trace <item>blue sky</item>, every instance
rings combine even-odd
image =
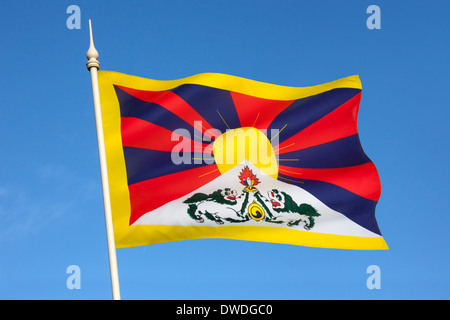
[[[117,250],[122,299],[450,299],[449,249],[449,135],[448,131],[450,74],[448,59],[450,27],[448,17],[449,1],[330,1],[217,0],[111,1],[17,1],[1,4],[0,26],[3,48],[0,52],[1,79],[0,175],[0,299],[111,299],[111,294],[100,176],[90,78],[85,66],[88,43],[88,18],[93,20],[95,43],[100,55],[101,68],[161,80],[180,78],[203,72],[219,72],[287,86],[311,86],[358,73],[362,81],[363,92],[359,116],[359,133],[364,150],[376,165],[381,177],[382,193],[376,214],[379,226],[390,248],[386,251],[357,251],[311,248],[277,244],[211,239],[177,242]],[[372,4],[381,7],[381,30],[368,30],[366,8]],[[74,4],[81,8],[81,30],[66,28],[67,7]],[[379,265],[381,272],[381,290],[369,290],[366,285],[369,265]],[[81,289],[68,290],[66,268],[77,264],[81,271]]]

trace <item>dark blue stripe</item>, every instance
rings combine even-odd
[[[116,92],[120,107],[121,117],[133,117],[141,119],[175,132],[176,129],[184,129],[188,130],[189,134],[178,131],[181,135],[188,137],[186,138],[194,139],[194,134],[201,138],[203,136],[189,124],[174,114],[163,107],[155,103],[147,102],[141,100],[133,96],[119,88],[115,87]]]
[[[345,189],[330,183],[315,180],[297,179],[299,183],[292,182],[293,178],[279,173],[279,180],[291,184],[295,185],[309,192],[330,208],[341,213],[351,220],[365,228],[377,234],[381,234],[375,218],[375,209],[377,202],[372,200],[366,199],[351,192]]]
[[[337,88],[319,94],[296,100],[288,107],[278,114],[268,128],[282,130],[279,135],[279,139],[280,143],[288,139],[334,110],[361,92],[361,89],[345,88]]]
[[[191,164],[186,164],[182,163],[177,165],[172,162],[171,152],[153,150],[130,147],[123,147],[127,173],[128,185],[158,177],[195,168],[201,167],[207,165],[203,160],[201,164],[194,164],[194,160],[190,159]],[[191,157],[195,154],[193,153],[188,155]],[[174,183],[178,183],[175,180]]]
[[[316,146],[295,151],[279,155],[280,165],[287,165],[300,168],[336,168],[353,166],[371,162],[364,152],[361,146],[358,134]],[[283,159],[290,159],[284,162]],[[292,161],[293,158],[297,161]]]
[[[185,84],[171,90],[189,104],[194,109],[214,128],[220,130],[223,134],[228,128],[233,129],[241,127],[240,121],[233,101],[229,91],[200,85],[189,84]]]

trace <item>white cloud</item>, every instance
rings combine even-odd
[[[3,221],[0,225],[0,241],[2,242],[7,239],[16,239],[20,237],[29,237],[27,236],[38,234],[44,230],[56,220],[70,210],[71,206],[71,202],[58,200],[54,201],[50,199],[31,195],[22,191],[20,192],[14,192],[11,190],[2,196],[2,202],[0,205],[0,215]]]
[[[0,217],[3,221],[0,224],[0,244],[8,240],[12,240],[39,235],[48,230],[53,226],[63,226],[71,222],[70,218],[73,213],[79,215],[83,205],[94,199],[96,185],[99,189],[101,187],[92,180],[84,179],[66,167],[61,165],[46,165],[37,170],[34,175],[29,177],[30,181],[25,181],[19,186],[12,183],[7,186],[0,186]]]

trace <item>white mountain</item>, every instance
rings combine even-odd
[[[378,237],[380,236],[362,227],[335,210],[331,209],[310,193],[299,187],[273,178],[267,175],[247,160],[194,191],[141,216],[133,225],[167,225],[219,227],[232,225],[247,226],[258,226],[286,228],[319,233],[366,237]],[[308,217],[295,213],[280,213],[273,210],[272,199],[276,204],[275,194],[271,194],[273,188],[288,195],[299,205],[304,203],[313,207],[321,215],[314,218],[314,226],[308,230]],[[195,203],[196,209],[194,214],[200,218],[195,220],[188,212],[189,204],[183,202],[197,194],[210,195],[221,189],[231,200],[235,195],[235,204],[218,203],[210,200],[205,200]],[[246,165],[259,180],[259,184],[255,186],[258,191],[250,192],[243,192],[244,187],[240,182],[239,175]],[[265,218],[260,220],[250,218],[248,212],[251,208],[256,214],[256,219],[261,210],[265,211],[263,204],[269,209],[275,219],[270,222],[264,219],[270,217],[269,213],[263,213]],[[282,207],[285,199],[282,195],[278,204]],[[256,203],[253,207],[249,208],[252,203]],[[247,193],[249,198],[245,201]],[[259,196],[255,195],[259,190]],[[241,210],[245,202],[245,208]],[[257,200],[262,199],[262,203]]]

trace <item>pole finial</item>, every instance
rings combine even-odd
[[[100,65],[99,61],[97,60],[99,56],[98,52],[95,47],[94,45],[92,27],[91,21],[89,18],[89,23],[90,41],[90,46],[87,52],[86,56],[88,60],[88,61],[86,65],[89,71],[92,66],[98,69],[99,69]]]

